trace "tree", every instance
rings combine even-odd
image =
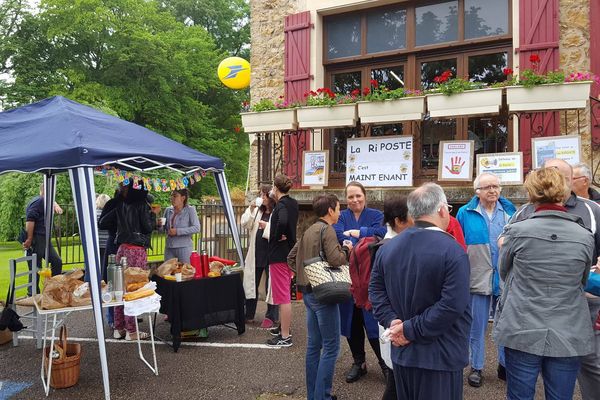
[[[186,24],[204,27],[213,38],[218,47],[228,54],[247,58],[249,54],[250,30],[249,18],[250,14],[248,0],[163,0],[163,6],[174,14],[178,20]]]
[[[239,106],[244,94],[227,89],[217,80],[216,71],[218,63],[227,55],[219,50],[206,30],[201,26],[190,26],[177,21],[173,15],[158,6],[157,2],[134,0],[48,0],[42,3],[38,13],[26,15],[19,29],[11,38],[14,83],[8,84],[3,93],[10,105],[18,105],[58,94],[114,112],[120,117],[147,127],[204,152],[222,157],[230,168],[226,169],[232,185],[244,185],[246,180],[247,140],[234,132],[234,127],[239,125]]]

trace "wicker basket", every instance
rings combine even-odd
[[[55,349],[59,354],[59,358],[52,360],[52,367],[50,381],[50,386],[56,389],[68,388],[74,386],[78,381],[80,373],[81,344],[71,344],[67,343],[67,329],[62,325],[60,333],[60,344],[55,344]],[[47,371],[48,366],[48,361],[51,350],[49,346],[44,349],[45,353],[44,364]]]

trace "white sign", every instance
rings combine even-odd
[[[532,138],[533,164],[533,168],[539,168],[543,165],[545,160],[550,159],[561,159],[572,165],[580,162],[580,135],[566,135],[564,136],[560,136],[536,138]]]
[[[413,176],[413,138],[409,136],[387,136],[383,137],[372,137],[347,140],[347,155],[346,183],[357,181],[368,187],[389,187],[412,186]]]
[[[438,181],[473,181],[473,164],[474,140],[466,140],[464,141],[439,141],[439,151]]]
[[[492,173],[498,176],[501,184],[519,184],[523,183],[523,157],[521,152],[516,152],[512,153],[499,153],[477,154],[477,175],[486,172]]]
[[[328,151],[303,151],[302,176],[302,186],[326,186],[328,182]]]

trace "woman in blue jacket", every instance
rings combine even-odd
[[[352,366],[346,375],[346,382],[350,383],[358,380],[367,373],[366,362],[366,357],[364,345],[365,337],[365,329],[370,344],[379,361],[380,366],[386,377],[388,369],[381,356],[378,334],[378,325],[371,311],[356,307],[353,300],[346,303],[340,304],[341,334],[347,338],[354,362]],[[366,190],[360,182],[350,182],[346,187],[347,208],[341,212],[338,223],[334,225],[338,240],[342,245],[345,240],[350,240],[354,246],[361,238],[373,236],[384,237],[386,233],[386,228],[383,224],[383,213],[378,210],[366,207]]]

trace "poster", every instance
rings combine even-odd
[[[533,168],[539,168],[543,166],[545,160],[550,159],[561,159],[572,165],[576,163],[580,162],[581,144],[579,135],[567,135],[565,136],[561,136],[534,138],[532,140]]]
[[[474,143],[473,139],[463,141],[439,141],[439,147],[440,151],[439,156],[438,181],[473,181],[473,165]]]
[[[501,184],[505,185],[510,184],[523,184],[523,156],[521,152],[513,152],[511,153],[498,153],[478,154],[476,163],[477,167],[477,175],[486,172],[492,173],[498,176]]]
[[[347,139],[346,158],[347,162],[346,171],[346,183],[353,181],[361,182],[365,187],[411,187],[413,182],[413,136],[386,136],[384,137],[372,137],[351,139]]]
[[[302,186],[326,186],[328,182],[328,151],[303,151],[302,176]]]

